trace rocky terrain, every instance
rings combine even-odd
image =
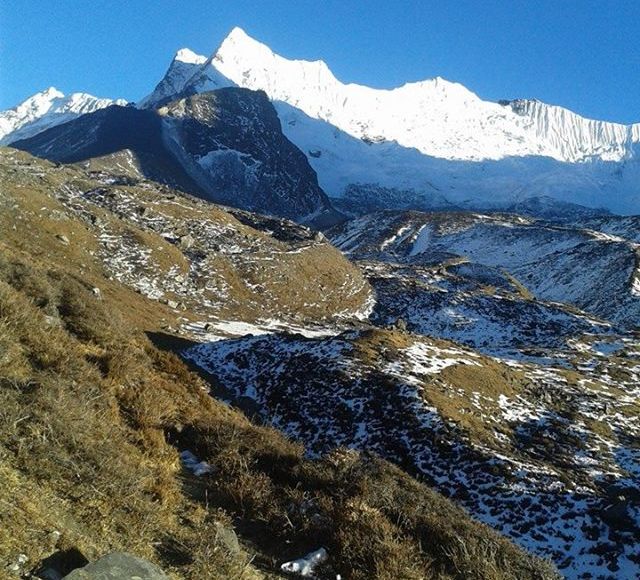
[[[334,227],[327,234],[352,260],[351,264],[323,235],[285,220],[219,207],[146,179],[130,161],[136,157],[129,150],[84,161],[81,165],[59,165],[7,148],[2,153],[4,231],[10,248],[24,246],[24,231],[35,232],[31,241],[74,263],[96,298],[124,300],[127,291],[143,300],[142,326],[164,344],[181,351],[187,362],[205,374],[212,395],[303,443],[314,459],[341,447],[380,455],[431,486],[521,546],[555,562],[564,576],[614,578],[635,573],[640,565],[631,540],[639,532],[637,424],[640,350],[623,307],[589,314],[575,306],[549,300],[522,272],[535,272],[516,253],[533,261],[563,259],[576,247],[595,245],[591,252],[605,256],[608,245],[633,258],[635,222],[632,218],[586,217],[581,225],[558,224],[521,216],[459,213],[380,212]],[[610,306],[633,298],[633,282],[613,278],[605,260],[602,280],[611,293]],[[188,464],[202,477],[211,464],[196,439],[185,444],[195,452]],[[590,280],[600,274],[591,260]]]
[[[180,326],[199,328],[240,317],[243,322],[272,324],[285,323],[309,326],[335,321],[339,318],[367,317],[372,300],[370,287],[357,267],[353,266],[320,234],[286,221],[218,207],[143,179],[135,180],[127,176],[56,165],[7,149],[1,153],[5,170],[19,187],[37,189],[61,204],[59,242],[63,245],[71,245],[100,259],[107,275],[151,299],[164,302],[178,317]],[[67,211],[71,213],[91,231],[91,244],[87,242],[85,232],[64,231]],[[19,232],[21,218],[5,200],[5,217]]]
[[[116,562],[104,555],[124,550],[160,566],[172,578],[277,578],[296,570],[311,570],[317,578],[450,578],[463,574],[481,578],[557,578],[554,568],[473,519],[456,504],[373,454],[337,449],[320,459],[315,445],[306,450],[272,428],[252,424],[241,412],[250,400],[227,402],[237,385],[217,382],[211,373],[203,381],[167,350],[183,350],[205,339],[228,345],[228,335],[269,333],[270,339],[300,340],[299,330],[312,337],[363,326],[372,305],[372,292],[362,273],[320,235],[291,222],[218,207],[162,185],[115,171],[126,156],[94,160],[86,167],[54,164],[13,149],[0,150],[0,425],[5,436],[0,444],[0,485],[5,492],[0,510],[0,567],[7,577],[74,577]]]
[[[635,483],[640,472],[637,417],[640,393],[640,351],[636,340],[600,341],[592,337],[574,345],[578,352],[567,368],[490,358],[458,345],[394,330],[365,330],[324,338],[278,335],[227,340],[192,347],[183,354],[232,390],[231,401],[248,397],[257,404],[261,419],[303,442],[316,457],[338,446],[375,452],[415,474],[520,545],[554,561],[562,573],[571,578],[633,578],[640,566],[635,539],[640,533],[640,500]]]
[[[338,247],[354,258],[397,263],[419,267],[444,265],[440,270],[454,273],[465,270],[470,278],[478,276],[490,287],[492,276],[498,288],[508,289],[509,284],[524,296],[530,295],[542,300],[571,304],[599,318],[629,329],[637,327],[640,315],[638,233],[635,218],[608,217],[579,220],[577,225],[568,222],[561,224],[510,214],[487,215],[474,213],[459,213],[382,212],[371,214],[349,222],[331,232],[331,237]]]
[[[323,62],[290,61],[235,28],[209,59],[181,49],[154,90],[137,104],[45,90],[0,117],[0,189],[0,481],[0,575],[47,580],[82,576],[102,567],[141,566],[169,578],[466,579],[611,579],[640,577],[640,217],[638,201],[640,126],[595,121],[531,99],[489,103],[457,84],[437,78],[383,91],[339,82]]]
[[[218,203],[321,225],[336,222],[339,216],[332,208],[327,196],[318,185],[316,176],[302,153],[284,137],[276,112],[264,94],[240,89],[230,88],[173,102],[156,111],[131,107],[112,106],[42,132],[31,138],[14,142],[13,146],[50,160],[64,163],[84,161],[129,152],[131,169],[149,179],[169,185]]]

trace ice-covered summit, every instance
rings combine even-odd
[[[340,82],[323,61],[290,60],[280,56],[236,26],[206,63],[190,59],[189,64],[200,70],[189,70],[193,77],[178,87],[197,92],[231,84],[256,90],[264,90],[273,101],[281,101],[297,108],[310,117],[327,122],[355,138],[376,141],[395,141],[401,146],[414,148],[426,155],[451,160],[499,160],[507,157],[542,156],[565,162],[580,162],[593,160],[620,161],[632,155],[634,145],[640,142],[640,124],[626,125],[586,119],[566,109],[531,100],[498,103],[485,101],[462,85],[437,77],[387,90]],[[175,75],[170,68],[166,78]]]
[[[199,55],[187,48],[178,50],[173,60],[187,64],[203,64],[207,59],[205,56]]]
[[[49,88],[30,97],[12,109],[0,112],[0,144],[6,144],[32,136],[46,129],[73,119],[83,114],[90,113],[113,104],[127,104],[124,100],[101,99],[85,93],[74,93],[66,96],[54,87]]]

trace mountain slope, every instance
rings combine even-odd
[[[125,105],[125,100],[100,99],[85,93],[76,93],[66,96],[55,88],[50,88],[29,98],[19,105],[12,109],[0,112],[0,145],[27,138],[47,129],[84,115],[114,104]]]
[[[640,274],[639,247],[633,236],[633,227],[628,227],[629,239],[570,224],[559,225],[513,215],[486,215],[470,213],[432,213],[387,211],[374,213],[349,222],[329,233],[336,245],[354,258],[396,262],[417,266],[433,264],[442,261],[477,264],[483,267],[506,271],[538,299],[572,304],[594,315],[630,329],[640,324],[640,296],[638,289]],[[601,219],[612,228],[616,221],[613,216]],[[628,223],[631,218],[618,218],[623,223]],[[588,224],[597,225],[598,220],[587,220]]]
[[[168,146],[211,199],[221,203],[263,213],[268,213],[295,219],[330,212],[331,206],[327,197],[318,185],[316,176],[303,153],[284,136],[276,112],[264,93],[235,88],[225,88],[213,92],[192,96],[169,104],[159,110],[164,122],[164,138]]]
[[[177,52],[164,77],[158,84],[152,93],[136,104],[140,107],[158,106],[167,102],[175,99],[176,95],[181,94],[187,83],[196,71],[200,69],[207,59],[194,53],[188,49],[182,49]]]
[[[180,90],[188,94],[225,86],[238,86],[265,91],[278,110],[286,135],[306,153],[319,178],[320,185],[332,196],[340,197],[349,185],[360,184],[411,191],[411,195],[425,198],[424,208],[432,197],[444,198],[457,205],[505,207],[532,197],[546,196],[591,207],[605,207],[620,213],[640,212],[640,165],[637,160],[640,124],[630,126],[585,119],[568,110],[531,100],[496,103],[484,101],[463,86],[438,78],[410,84],[387,91],[338,82],[325,63],[283,59],[236,27],[209,60],[188,70],[194,73],[189,81],[180,78]],[[146,107],[165,96],[163,92],[142,101]]]
[[[59,166],[4,147],[0,155],[0,426],[0,577],[59,577],[89,560],[120,549],[160,564],[172,577],[196,580],[286,578],[282,565],[324,545],[329,557],[314,573],[319,580],[389,578],[444,580],[470,569],[476,579],[551,580],[559,577],[552,567],[473,519],[454,503],[387,462],[367,454],[339,451],[319,460],[306,458],[304,448],[270,427],[254,425],[237,409],[214,397],[216,384],[206,383],[163,347],[192,345],[193,327],[215,326],[215,320],[254,322],[262,316],[279,317],[285,327],[315,321],[329,324],[357,315],[368,301],[369,289],[357,272],[331,245],[295,223],[220,208],[149,181],[123,182],[119,173],[91,172],[76,166]]]
[[[274,335],[195,345],[183,354],[227,385],[238,396],[255,400],[261,418],[304,443],[317,455],[337,446],[373,451],[424,478],[475,516],[537,554],[553,559],[565,577],[574,579],[592,577],[611,579],[637,577],[640,565],[634,539],[640,531],[640,497],[635,486],[639,468],[637,411],[640,392],[638,388],[640,353],[634,340],[626,342],[618,358],[592,353],[591,365],[579,371],[501,362],[457,345],[395,330],[372,329],[325,338]]]
[[[335,214],[327,197],[318,185],[316,176],[305,157],[282,133],[280,123],[273,107],[264,94],[239,88],[228,88],[172,102],[157,111],[137,108],[112,106],[43,132],[29,139],[13,142],[13,146],[48,159],[68,163],[108,156],[127,150],[133,152],[140,170],[145,177],[182,189],[213,201],[241,208],[320,224],[335,221]]]

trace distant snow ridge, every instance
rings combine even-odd
[[[66,96],[53,86],[32,96],[14,108],[0,112],[0,145],[6,144],[35,135],[51,127],[67,122],[80,116],[114,104],[125,105],[126,101],[121,99],[115,100],[98,98],[86,93],[74,93]]]
[[[287,60],[236,27],[209,59],[188,52],[189,58],[178,55],[155,91],[140,103],[143,107],[155,107],[180,94],[191,94],[233,86],[265,91],[276,107],[285,135],[306,154],[322,188],[332,197],[348,199],[350,187],[366,188],[373,193],[406,192],[407,202],[392,207],[431,208],[445,206],[467,209],[506,209],[511,205],[542,197],[559,202],[609,210],[621,214],[640,214],[640,124],[626,125],[587,119],[561,107],[530,100],[487,102],[460,84],[437,77],[385,91],[339,81],[323,61]]]
[[[251,38],[241,28],[234,28],[217,51],[188,85],[195,90],[211,90],[202,80],[203,74],[215,77],[215,86],[221,86],[220,74],[233,84],[255,90],[264,90],[272,100],[286,102],[313,118],[328,122],[353,137],[375,141],[395,141],[402,146],[415,148],[426,155],[453,160],[495,160],[513,156],[519,157],[529,155],[544,156],[566,162],[581,162],[596,158],[605,161],[621,161],[631,154],[633,144],[640,142],[640,124],[626,125],[586,119],[566,109],[533,100],[517,101],[502,104],[484,101],[462,85],[438,77],[405,85],[391,90],[379,90],[354,84],[342,84],[323,61],[288,60],[276,54],[267,46]]]

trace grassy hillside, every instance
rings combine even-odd
[[[79,184],[81,170],[60,168],[5,151],[0,179],[0,411],[0,570],[9,575],[34,571],[42,560],[56,553],[79,553],[90,561],[112,550],[125,550],[158,563],[177,578],[245,578],[278,577],[279,564],[324,545],[331,556],[320,577],[367,578],[555,578],[551,565],[532,557],[485,526],[475,522],[451,502],[377,457],[339,450],[319,460],[305,459],[304,449],[275,430],[250,423],[244,415],[209,396],[208,386],[173,354],[160,350],[146,337],[203,313],[194,313],[188,300],[178,309],[132,287],[109,268],[99,236],[82,200],[64,205],[50,192]],[[157,257],[139,263],[140,269],[157,262],[158,268],[191,270],[193,255],[174,244],[162,247],[159,235],[127,222],[127,214],[95,206],[97,221],[131,229],[131,236],[157,251]],[[312,314],[326,316],[342,309],[337,287],[346,281],[328,272],[323,294],[336,298]],[[212,472],[197,478],[181,466],[179,452],[187,449],[212,466]],[[300,287],[312,287],[313,263],[307,260],[298,269]],[[257,316],[252,310],[232,310],[227,300],[227,316]],[[343,264],[329,248],[324,256],[333,266]],[[248,237],[260,235],[239,222],[237,228]],[[286,314],[288,297],[280,298],[280,310]],[[265,244],[282,244],[265,233]],[[311,250],[322,254],[322,244]],[[240,536],[236,546],[232,529]],[[269,306],[276,310],[278,297]]]

